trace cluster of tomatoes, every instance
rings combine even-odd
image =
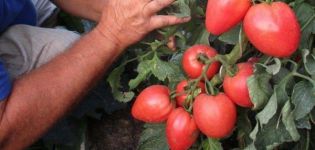
[[[132,115],[137,119],[149,123],[157,123],[166,122],[166,132],[168,144],[172,150],[184,150],[189,148],[197,139],[201,131],[206,136],[212,138],[223,138],[231,134],[235,126],[237,116],[236,105],[243,107],[251,108],[253,105],[250,99],[247,83],[247,79],[253,74],[253,62],[250,61],[237,64],[236,71],[232,76],[228,74],[224,75],[222,85],[224,92],[214,92],[209,85],[210,80],[217,74],[220,68],[221,62],[214,58],[218,55],[215,49],[205,45],[194,45],[186,50],[183,55],[182,62],[182,67],[189,79],[181,81],[176,88],[175,95],[171,93],[169,87],[162,85],[152,85],[143,90],[138,96],[132,108]],[[245,33],[250,42],[261,52],[267,55],[277,57],[287,57],[293,54],[298,47],[300,36],[300,27],[297,21],[295,14],[287,4],[282,2],[264,2],[253,5],[251,0],[208,0],[206,16],[206,27],[209,32],[215,35],[219,35],[229,30],[242,21]],[[201,59],[201,56],[207,59]],[[173,100],[176,99],[176,105]]]

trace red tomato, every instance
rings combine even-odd
[[[223,83],[223,87],[224,91],[229,98],[235,103],[240,106],[245,107],[252,107],[253,105],[250,99],[249,94],[247,83],[247,79],[253,74],[253,68],[252,63],[239,63],[241,64],[237,64],[238,70],[238,72],[234,75],[236,76],[231,77],[227,75],[225,77]]]
[[[301,34],[300,31],[300,27],[296,17],[293,11],[286,3],[282,2],[275,2],[271,4],[264,3],[258,4],[250,8],[244,19],[244,29],[247,36],[250,42],[261,52],[267,55],[278,57],[287,57],[294,53],[298,49]]]
[[[229,30],[242,21],[242,20],[246,14],[251,5],[251,0],[208,0],[207,8],[206,13],[206,29],[211,33],[215,35],[219,35]]]
[[[141,92],[136,99],[136,100],[132,107],[132,116],[137,119],[148,123],[157,123],[164,122],[168,117],[171,112],[174,108],[174,104],[171,102],[170,97],[170,92],[168,88],[168,87],[161,85],[153,85],[148,87]]]
[[[177,106],[183,107],[183,105],[187,96],[187,94],[185,92],[185,88],[188,84],[188,81],[186,80],[181,81],[177,86],[176,89],[176,93],[179,94],[180,94],[180,95],[176,97]],[[205,93],[205,84],[203,82],[199,82],[198,87],[201,88],[201,93]]]
[[[205,134],[207,136],[213,138],[221,138],[225,137],[231,133],[235,125],[236,119],[236,113],[237,115],[235,104],[223,93],[219,93],[218,95],[214,96],[203,94],[201,94],[195,98],[195,101],[193,107],[193,112],[194,118],[198,128],[199,128],[201,132]]]
[[[182,62],[183,68],[186,74],[191,78],[197,78],[201,75],[202,71],[202,70],[205,65],[198,60],[198,58],[199,54],[203,54],[207,56],[209,58],[213,57],[218,54],[217,53],[216,50],[211,47],[204,45],[194,45],[185,51],[183,55]],[[206,73],[208,78],[212,78],[218,71],[220,66],[220,63],[218,62],[213,62],[210,66]]]
[[[167,141],[169,145],[171,150],[186,150],[190,148],[197,139],[198,135],[199,135],[199,131],[195,123],[194,119],[190,115],[190,114],[180,107],[180,108],[175,109],[170,115],[167,121],[166,127],[166,131]]]

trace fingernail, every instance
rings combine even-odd
[[[188,17],[184,17],[182,18],[184,22],[185,20],[186,22],[190,20],[191,18],[189,15]]]

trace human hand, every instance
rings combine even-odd
[[[149,32],[155,29],[167,26],[186,22],[190,20],[190,17],[180,18],[175,16],[169,15],[156,15],[157,12],[174,2],[176,0],[106,0],[101,19],[96,29],[100,31],[105,37],[121,47],[124,48],[138,41]]]

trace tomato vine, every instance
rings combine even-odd
[[[110,84],[116,99],[121,102],[128,102],[137,98],[137,94],[145,88],[155,84],[167,85],[171,92],[170,100],[175,101],[176,97],[186,94],[184,106],[189,113],[194,117],[194,103],[196,98],[205,93],[214,96],[224,91],[222,87],[225,76],[235,77],[239,71],[238,64],[243,63],[252,58],[257,59],[251,62],[254,69],[252,75],[246,78],[247,93],[253,105],[249,108],[237,107],[237,118],[234,131],[220,140],[211,136],[207,137],[203,130],[190,149],[230,149],[234,148],[251,149],[315,149],[315,143],[315,118],[315,41],[315,5],[311,0],[255,1],[248,2],[260,8],[275,5],[282,7],[283,11],[296,16],[297,20],[286,21],[287,25],[282,27],[281,31],[292,31],[292,37],[286,35],[286,33],[274,35],[270,31],[268,38],[263,39],[259,37],[264,35],[259,33],[258,28],[253,28],[263,20],[252,21],[250,16],[245,18],[244,24],[234,25],[235,21],[228,22],[234,27],[223,32],[214,30],[220,35],[210,34],[206,28],[218,27],[215,23],[205,23],[206,15],[207,1],[185,0],[177,0],[171,7],[161,12],[181,16],[191,16],[192,20],[185,24],[162,29],[151,34],[140,43],[129,48],[128,52],[133,54],[124,57],[122,62],[109,76],[107,80]],[[183,70],[182,63],[183,54],[193,45],[207,45],[216,49],[218,54],[212,57],[205,55],[198,55],[196,59],[204,65],[201,73],[195,79],[189,79],[188,73]],[[145,129],[139,143],[139,149],[169,149],[166,138],[169,134],[177,138],[173,133],[161,134],[157,132],[165,132],[165,123],[159,124],[146,124]],[[120,75],[124,73],[125,66],[129,63],[133,63],[138,60],[138,65],[133,69],[139,74],[129,81],[128,86],[120,83]],[[220,62],[221,68],[211,79],[207,74],[208,69],[216,61]],[[184,80],[188,81],[183,92],[175,93],[176,85]],[[197,85],[201,82],[205,82],[205,92]],[[274,49],[285,49],[289,47],[287,51],[279,52]],[[236,94],[244,92],[240,90],[234,90]],[[278,40],[278,38],[287,39],[287,41]],[[248,10],[255,15],[255,10]],[[268,5],[260,5],[267,1]],[[235,9],[235,6],[228,9]]]

